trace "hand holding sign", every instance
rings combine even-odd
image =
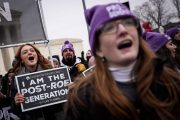
[[[16,105],[20,105],[19,104],[24,102],[25,100],[25,99],[24,95],[23,95],[19,93],[18,92],[15,96],[14,100],[15,100]]]

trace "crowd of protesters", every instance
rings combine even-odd
[[[83,50],[80,56],[76,56],[76,52],[72,43],[68,40],[64,41],[60,52],[62,59],[60,59],[56,56],[52,56],[51,58],[45,58],[35,46],[30,44],[25,44],[19,47],[19,48],[12,63],[12,67],[8,71],[1,79],[0,100],[0,108],[7,107],[10,113],[6,112],[6,117],[3,118],[1,108],[0,111],[0,119],[9,120],[82,120],[163,120],[180,120],[180,45],[180,28],[176,27],[168,29],[163,33],[153,31],[148,25],[148,24],[141,26],[139,21],[129,9],[124,4],[118,3],[109,3],[111,4],[97,5],[85,11],[85,15],[87,23],[90,27],[89,34],[89,41],[91,49],[86,52],[85,58]],[[21,103],[25,102],[25,96],[21,93],[18,92],[14,76],[57,68],[61,67],[67,67],[72,83],[69,84],[69,90],[66,102],[35,109],[23,113],[20,106]],[[87,76],[83,76],[83,72],[93,67],[94,67],[90,74]]]

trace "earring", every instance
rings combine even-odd
[[[101,61],[104,62],[105,62],[106,58],[105,60],[105,57],[101,57]]]

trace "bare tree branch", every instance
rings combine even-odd
[[[171,0],[174,6],[177,11],[177,16],[180,20],[180,0]]]
[[[153,28],[159,28],[159,27],[164,25],[170,22],[170,21],[174,16],[171,14],[169,14],[167,8],[165,7],[166,3],[166,1],[165,0],[150,0],[148,1],[141,5],[143,6],[136,7],[134,11],[133,11],[140,19],[144,20],[148,20],[152,24]]]

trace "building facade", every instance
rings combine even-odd
[[[75,53],[77,57],[81,57],[81,52],[84,50],[82,41],[81,39],[69,38],[65,38],[61,39],[58,39],[50,40],[48,44],[44,43],[46,44],[34,44],[47,59],[50,55],[58,55],[60,59],[62,59],[61,50],[62,46],[64,42],[64,41],[69,40],[71,43],[72,41],[73,46],[75,50]],[[6,48],[0,49],[0,75],[4,75],[12,66],[12,62],[16,53],[18,49],[18,47],[13,47],[9,48]]]

